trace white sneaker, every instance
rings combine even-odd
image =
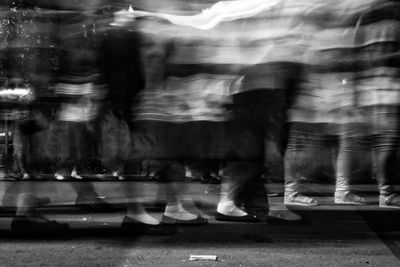
[[[226,202],[218,203],[217,212],[224,215],[238,217],[246,216],[249,214],[238,207],[235,205],[233,201],[228,201]]]

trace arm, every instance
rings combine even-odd
[[[234,20],[253,16],[270,9],[279,4],[282,0],[236,0],[234,1],[220,1],[215,4],[201,13],[195,15],[187,16],[168,14],[162,13],[141,11],[129,9],[128,11],[121,12],[115,15],[120,19],[117,21],[126,22],[135,17],[151,16],[161,18],[167,20],[173,24],[193,27],[199,29],[205,30],[213,28],[221,22]]]

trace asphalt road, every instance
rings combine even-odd
[[[213,191],[212,187],[196,187],[202,194],[202,205],[197,207],[202,215],[209,218],[209,224],[205,226],[180,226],[175,234],[163,236],[155,236],[140,234],[125,234],[121,232],[120,225],[125,213],[123,206],[114,212],[106,213],[90,212],[71,207],[75,196],[69,184],[52,184],[57,190],[48,191],[43,184],[37,184],[50,195],[56,204],[39,210],[50,219],[68,223],[71,229],[68,235],[48,236],[45,229],[37,233],[36,237],[16,236],[10,231],[11,215],[3,212],[0,218],[0,266],[400,266],[400,211],[376,209],[374,205],[363,207],[349,207],[326,205],[322,208],[293,210],[303,217],[301,221],[284,223],[273,221],[254,223],[231,223],[214,221],[212,214],[215,208],[212,204],[217,200],[217,190]],[[217,255],[217,261],[189,261],[190,255]],[[275,197],[270,199],[272,209],[282,210],[282,197]],[[162,208],[149,205],[149,211],[155,216],[161,218]],[[115,194],[116,190],[110,190],[114,193],[108,195],[111,202],[116,203],[121,199]],[[103,186],[108,184],[96,185],[98,192],[105,193]],[[319,196],[320,200],[330,203],[332,198]]]
[[[8,229],[12,217],[1,217],[0,266],[400,266],[400,230],[399,223],[400,216],[392,212],[383,212],[382,214],[352,211],[299,211],[303,218],[301,223],[284,224],[254,223],[220,223],[211,218],[207,226],[181,226],[174,235],[158,236],[135,234],[128,235],[121,232],[119,227],[124,214],[121,210],[111,214],[97,214],[74,210],[68,212],[48,212],[47,217],[63,222],[68,222],[72,232],[66,236],[47,236],[45,229],[34,238],[15,236]],[[217,261],[189,261],[190,255],[217,255]],[[160,212],[154,212],[154,216],[161,216]]]

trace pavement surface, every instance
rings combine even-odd
[[[35,182],[37,192],[52,199],[51,204],[41,208],[40,212],[50,219],[68,223],[71,229],[67,235],[48,235],[45,228],[33,237],[16,235],[9,229],[12,221],[12,196],[22,184],[18,182],[3,182],[1,194],[5,208],[0,214],[0,266],[400,266],[400,210],[382,210],[377,208],[375,203],[365,206],[345,206],[333,205],[328,186],[314,195],[325,205],[313,208],[290,208],[303,218],[299,221],[281,221],[269,220],[256,223],[237,223],[216,221],[213,216],[215,204],[219,197],[219,185],[188,184],[186,188],[188,193],[187,201],[195,204],[187,207],[209,219],[209,224],[204,226],[179,226],[176,234],[161,236],[122,233],[120,226],[126,211],[123,204],[127,199],[121,193],[126,191],[126,186],[131,186],[132,195],[128,195],[129,200],[145,202],[151,215],[161,218],[163,207],[163,200],[169,192],[162,186],[151,183],[132,183],[100,182],[91,184],[97,192],[115,205],[116,209],[111,212],[95,212],[77,208],[73,205],[79,188],[86,187],[87,183],[77,182],[74,186],[69,182]],[[287,209],[282,205],[282,196],[270,197],[270,209],[285,213]],[[217,255],[217,261],[189,261],[190,255]],[[373,194],[373,187],[366,186],[366,196],[376,201],[377,195]],[[279,185],[269,187],[279,192]]]

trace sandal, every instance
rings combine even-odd
[[[400,195],[396,194],[391,194],[389,195],[380,195],[379,200],[379,207],[384,208],[391,208],[400,209]]]
[[[319,205],[318,201],[315,200],[315,199],[302,195],[298,193],[293,193],[291,194],[285,194],[284,199],[284,204],[287,205],[306,206],[315,206]]]
[[[336,204],[355,205],[360,205],[367,204],[367,201],[363,198],[349,191],[336,191],[334,195],[334,203]]]

